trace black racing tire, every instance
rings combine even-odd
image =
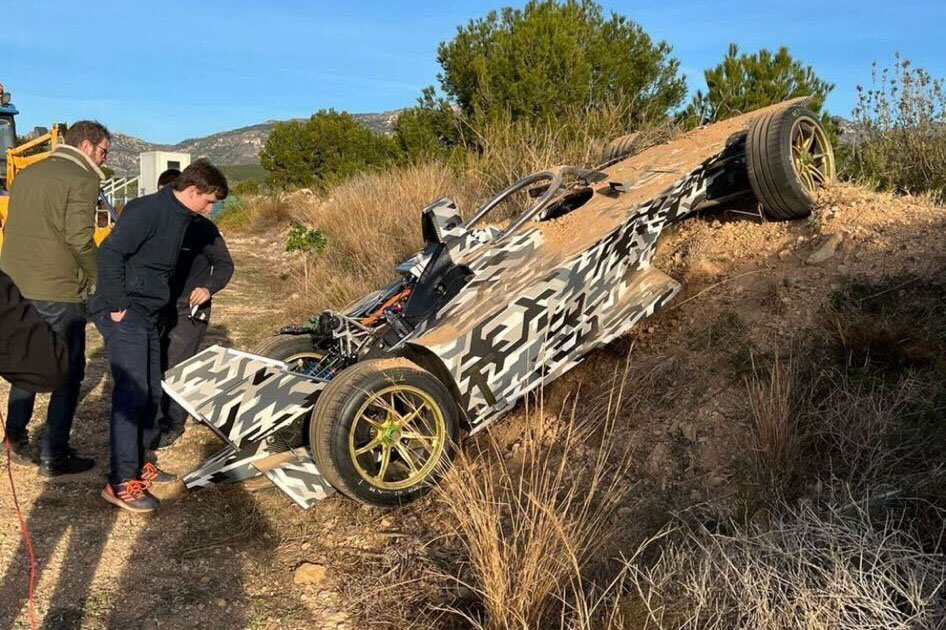
[[[604,151],[603,157],[606,162],[609,162],[626,157],[635,152],[635,146],[640,134],[636,132],[613,139],[607,146]]]
[[[306,359],[315,360],[321,358],[322,353],[314,348],[311,336],[307,334],[278,334],[263,341],[253,348],[250,353],[288,363],[295,369]]]
[[[396,506],[413,500],[426,493],[450,464],[458,435],[458,409],[447,388],[434,376],[406,359],[395,358],[363,361],[345,369],[323,390],[313,411],[309,429],[310,446],[318,469],[333,486],[344,494],[361,502],[382,507]],[[382,405],[402,405],[393,411],[402,421],[419,408],[407,405],[421,402],[417,425],[412,421],[400,428],[396,419],[386,411],[381,421]],[[409,424],[412,435],[424,435],[424,442],[407,437]],[[397,479],[398,472],[406,474],[403,479]]]
[[[835,178],[835,162],[830,142],[816,114],[804,107],[797,105],[758,117],[750,122],[746,143],[746,159],[750,184],[767,218],[774,220],[792,220],[807,217],[815,206],[817,189]],[[811,147],[805,148],[806,137],[810,139]]]

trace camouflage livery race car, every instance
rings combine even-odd
[[[695,130],[670,142],[624,157],[629,140],[611,144],[610,160],[594,171],[565,166],[529,175],[498,194],[465,221],[450,199],[437,200],[421,212],[424,248],[397,267],[398,279],[340,312],[326,311],[301,327],[286,329],[250,354],[214,345],[166,373],[164,389],[199,421],[214,429],[226,446],[184,479],[189,488],[264,476],[304,508],[337,490],[366,503],[391,506],[423,494],[447,463],[461,434],[474,433],[501,417],[525,395],[556,378],[666,304],[681,288],[677,282],[650,264],[661,230],[703,209],[738,199],[754,201],[770,219],[791,219],[809,215],[817,187],[835,176],[832,149],[817,117],[796,99]],[[486,223],[495,209],[514,196],[530,198],[527,208],[501,228]]]

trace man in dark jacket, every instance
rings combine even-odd
[[[0,376],[15,386],[32,392],[51,391],[61,386],[68,374],[68,355],[65,343],[52,330],[28,300],[24,299],[8,274],[0,272]]]
[[[60,387],[68,375],[68,355],[65,344],[42,318],[37,310],[22,296],[9,276],[0,271],[0,375],[18,389],[31,392],[50,391]],[[17,442],[4,435],[3,442],[12,462],[27,465],[31,463],[27,454],[22,449],[22,442]]]
[[[85,369],[86,298],[97,269],[93,232],[99,184],[104,177],[100,167],[106,160],[110,142],[109,130],[97,122],[79,121],[70,127],[64,137],[65,143],[56,146],[51,156],[25,169],[18,175],[11,188],[8,220],[5,226],[0,265],[44,319],[65,342],[69,356],[69,374],[64,383],[52,393],[41,443],[39,475],[46,476],[81,472],[94,466],[94,460],[77,456],[69,446],[69,438]],[[33,411],[35,396],[31,390],[14,386],[8,400],[6,432],[14,451],[24,454],[28,448],[27,426]]]
[[[170,294],[169,279],[175,268],[186,230],[196,213],[209,214],[214,202],[227,197],[228,189],[224,175],[206,160],[198,160],[185,169],[173,185],[129,203],[124,209],[110,235],[100,248],[98,284],[89,306],[93,321],[104,338],[114,383],[110,421],[110,474],[102,495],[109,502],[134,512],[148,512],[157,508],[159,502],[146,491],[150,482],[170,481],[175,478],[145,460],[145,449],[153,444],[156,414],[162,397],[159,337],[156,327],[158,313],[168,303]]]
[[[206,333],[211,313],[212,296],[224,288],[232,277],[234,266],[225,241],[214,223],[206,217],[197,215],[186,230],[177,265],[170,282],[170,301],[159,315],[159,331],[162,354],[162,370],[166,371],[196,354]],[[164,393],[158,425],[160,437],[154,448],[165,448],[176,442],[183,435],[187,412]],[[159,187],[174,183],[180,172],[168,170],[160,176],[158,182]]]

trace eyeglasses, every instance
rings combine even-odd
[[[101,153],[103,157],[103,158],[107,156],[108,155],[109,151],[108,147],[104,147],[100,145],[94,145]]]

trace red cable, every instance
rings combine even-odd
[[[17,498],[14,480],[12,473],[11,454],[11,450],[9,441],[4,430],[4,444],[6,448],[7,458],[7,471],[14,504],[18,519],[22,537],[26,543],[30,564],[30,571],[28,589],[28,612],[31,630],[36,630],[37,628],[34,611],[34,588],[37,565],[31,539],[22,514]],[[0,422],[5,428],[5,420],[1,411],[0,414]]]

